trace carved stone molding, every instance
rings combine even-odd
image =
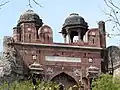
[[[73,69],[74,74],[75,76],[79,76],[80,77],[82,72],[81,71],[80,69]]]
[[[48,67],[47,70],[47,74],[51,75],[52,73],[53,75],[53,68]]]

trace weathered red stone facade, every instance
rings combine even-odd
[[[50,26],[43,24],[42,20],[40,19],[38,15],[31,10],[27,11],[21,15],[17,25],[13,30],[14,30],[13,39],[14,37],[14,43],[11,44],[17,49],[17,50],[20,54],[21,55],[24,62],[24,73],[26,76],[29,72],[29,66],[34,63],[33,56],[36,56],[36,62],[40,64],[42,69],[41,68],[42,78],[45,80],[52,80],[57,82],[61,84],[66,87],[73,86],[71,85],[77,84],[81,84],[81,85],[84,89],[85,90],[89,90],[90,86],[90,79],[88,78],[88,74],[87,69],[91,66],[98,68],[100,73],[105,71],[105,66],[104,61],[105,63],[104,56],[104,51],[106,47],[105,32],[105,23],[101,20],[98,24],[98,28],[96,28],[88,29],[88,25],[82,17],[77,14],[74,13],[67,17],[60,33],[62,34],[64,39],[64,43],[57,43],[53,42],[53,31]],[[73,37],[77,37],[77,40],[73,40],[76,39]]]

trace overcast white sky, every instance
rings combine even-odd
[[[84,17],[85,21],[88,22],[89,28],[96,28],[97,26],[97,22],[101,20],[106,20],[107,18],[104,14],[102,10],[104,10],[105,6],[104,1],[102,0],[36,0],[44,7],[42,8],[41,8],[33,3],[33,10],[38,14],[39,14],[42,19],[44,23],[50,25],[53,30],[54,34],[54,42],[62,42],[63,40],[62,35],[60,35],[59,31],[61,31],[62,25],[63,24],[65,19],[69,14],[74,12],[79,14],[80,16]],[[1,39],[5,36],[12,36],[12,29],[15,25],[16,26],[18,20],[21,14],[27,10],[27,9],[31,9],[27,6],[28,4],[28,0],[10,0],[12,1],[0,9],[0,38],[1,36],[0,43],[0,52],[2,49],[2,41]],[[108,39],[107,40],[107,45],[115,45],[119,43],[115,36],[114,38]],[[108,32],[112,31],[111,30],[109,25],[106,25],[106,31]],[[4,1],[6,0],[1,0]]]

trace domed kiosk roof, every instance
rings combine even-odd
[[[71,13],[65,20],[64,25],[63,23],[63,27],[69,26],[72,25],[81,25],[87,27],[88,26],[83,17],[79,16],[79,14],[73,13]]]
[[[21,15],[18,21],[18,25],[19,24],[27,22],[34,22],[40,24],[44,23],[42,21],[42,19],[40,19],[39,15],[34,12],[35,11],[28,9],[30,10],[28,10]]]

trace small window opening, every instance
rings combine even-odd
[[[92,42],[93,42],[94,45],[95,41],[94,38]]]

